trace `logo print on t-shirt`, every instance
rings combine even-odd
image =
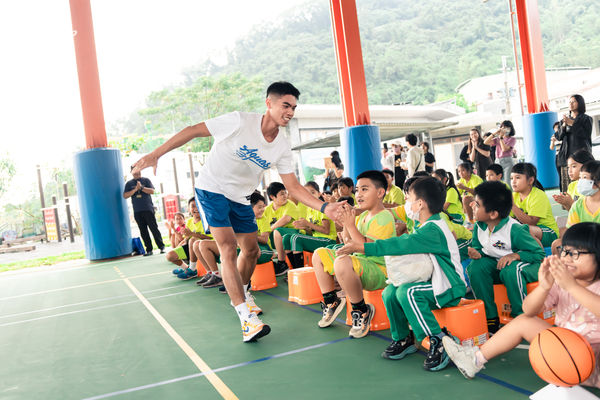
[[[506,250],[507,248],[506,244],[503,242],[499,240],[491,246],[500,250]]]
[[[269,169],[272,163],[270,163],[260,157],[257,153],[257,149],[250,149],[246,146],[248,145],[244,145],[236,151],[236,155],[243,160],[249,160],[263,169]]]

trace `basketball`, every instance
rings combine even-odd
[[[569,387],[577,385],[587,380],[594,370],[595,364],[595,358],[594,353],[590,345],[584,337],[577,333],[568,329],[557,327],[552,327],[539,333],[530,344],[529,355],[530,362],[534,370],[541,379],[557,386]]]

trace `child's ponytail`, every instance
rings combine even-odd
[[[455,184],[454,178],[452,173],[443,169],[436,169],[433,173],[438,176],[442,178],[446,178],[446,187],[455,189],[458,195],[459,200],[462,204],[462,196],[461,196],[459,191]]]

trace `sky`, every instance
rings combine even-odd
[[[141,105],[149,93],[181,79],[181,71],[209,57],[218,62],[222,61],[226,50],[232,47],[235,41],[257,25],[271,23],[302,4],[305,0],[234,0],[212,1],[181,0],[91,0],[99,72],[106,125],[125,116]],[[22,201],[31,188],[37,188],[35,177],[35,166],[39,164],[47,168],[71,166],[73,153],[84,148],[85,144],[69,7],[68,0],[1,1],[0,4],[0,91],[0,156],[9,154],[17,166],[17,175],[4,201],[10,198],[12,202]]]

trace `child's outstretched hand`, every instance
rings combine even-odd
[[[336,252],[336,256],[347,255],[354,253],[363,253],[364,255],[364,243],[360,243],[352,241],[349,242],[342,247],[337,250]]]
[[[520,260],[520,256],[516,253],[512,253],[502,257],[498,260],[497,267],[497,269],[500,270],[514,261]]]
[[[572,288],[578,284],[573,276],[568,270],[566,266],[558,256],[550,256],[549,259],[550,266],[549,269],[553,277],[555,282],[564,290],[568,291]]]
[[[538,271],[538,279],[540,287],[546,290],[550,290],[554,283],[554,278],[550,272],[550,267],[549,256],[542,261],[542,262],[540,267]]]
[[[468,247],[468,257],[473,260],[476,260],[481,258],[482,257],[481,255],[478,251],[471,247]]]

